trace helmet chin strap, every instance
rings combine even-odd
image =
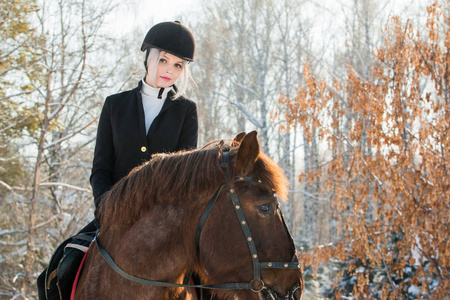
[[[147,48],[144,62],[145,69],[146,71],[146,75],[148,71],[148,65],[147,67],[149,52],[150,52],[150,48]]]
[[[146,51],[146,53],[144,63],[145,68],[146,72],[145,78],[147,77],[148,73],[148,58],[150,50],[150,48],[149,47]],[[165,88],[160,88],[157,99],[162,99],[162,95],[164,91]]]

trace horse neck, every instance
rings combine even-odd
[[[187,271],[192,271],[197,260],[195,240],[195,234],[200,216],[214,191],[210,190],[195,195],[188,195],[178,203],[160,201],[156,203],[152,209],[146,212],[129,228],[114,227],[100,229],[100,241],[118,264],[122,268],[146,278],[168,278],[165,280],[176,280]],[[145,270],[143,269],[142,265],[145,265]]]

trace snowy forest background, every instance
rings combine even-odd
[[[200,145],[212,140],[233,137],[237,132],[257,130],[264,151],[284,168],[291,184],[289,200],[283,206],[303,263],[306,288],[304,299],[442,299],[450,297],[449,211],[450,207],[450,100],[449,96],[450,32],[450,7],[447,1],[342,0],[330,1],[300,0],[211,0],[202,2],[195,12],[180,15],[178,19],[192,31],[198,43],[193,73],[198,86],[190,90],[190,98],[198,103],[200,120]],[[143,75],[142,58],[138,50],[146,32],[154,21],[123,36],[113,29],[120,26],[120,11],[135,6],[139,2],[70,0],[0,0],[0,270],[0,299],[36,299],[35,281],[59,243],[76,232],[92,219],[93,206],[89,178],[98,118],[105,96],[134,87]]]

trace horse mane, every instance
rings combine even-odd
[[[105,193],[99,207],[100,221],[102,227],[129,227],[144,214],[160,203],[171,204],[181,202],[185,205],[190,205],[201,197],[201,192],[211,194],[225,179],[224,173],[220,166],[220,159],[222,147],[228,148],[233,161],[238,148],[225,145],[223,140],[209,143],[202,148],[193,150],[183,151],[167,154],[157,154],[149,161],[133,169],[129,174],[114,185],[109,191]],[[259,157],[256,161],[254,167],[254,177],[261,181],[263,185],[275,192],[283,201],[287,196],[287,181],[284,176],[284,172],[274,161],[261,152]],[[234,169],[230,166],[230,177],[241,176],[234,173]]]

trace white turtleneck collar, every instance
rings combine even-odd
[[[172,90],[172,87],[164,88],[155,88],[147,84],[143,78],[142,83],[143,83],[140,91],[142,98],[142,102],[144,111],[146,132],[148,132],[151,125],[157,116],[160,112],[169,92]],[[163,93],[160,95],[161,91]]]
[[[149,85],[145,82],[145,78],[143,79],[142,80],[143,85],[142,83],[141,93],[147,96],[151,97],[158,98],[161,88],[156,88]],[[166,99],[168,94],[173,88],[172,85],[171,87],[165,88],[163,88],[163,92],[160,98],[158,99]]]

